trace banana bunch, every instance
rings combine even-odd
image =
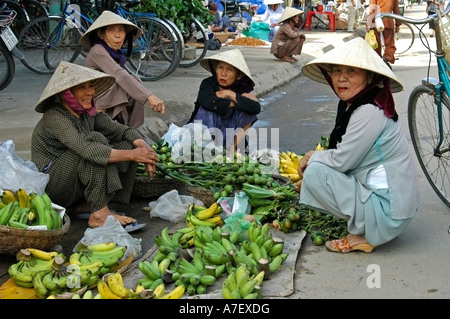
[[[329,139],[325,136],[321,136],[321,140],[316,146],[315,150],[327,150],[329,146]]]
[[[238,268],[230,272],[223,282],[221,291],[224,299],[262,299],[262,294],[261,285],[263,281],[264,277],[264,271],[261,271],[255,275],[253,275],[246,264],[241,264]]]
[[[192,259],[192,263],[182,257],[179,261],[175,272],[173,272],[172,279],[175,282],[175,286],[181,286],[185,287],[185,291],[188,295],[201,294],[205,294],[207,291],[207,287],[214,285],[218,277],[222,274],[225,269],[225,265],[218,267],[208,265],[204,262],[202,254],[200,251],[196,250]]]
[[[63,255],[56,252],[47,252],[37,249],[30,248],[26,249],[22,249],[17,253],[16,257],[18,261],[10,266],[8,269],[8,273],[18,286],[28,288],[33,288],[33,279],[35,275],[39,272],[44,271],[51,271],[54,259],[59,256],[59,257],[64,258]]]
[[[231,234],[226,230],[222,229],[220,225],[213,228],[206,226],[196,226],[195,229],[193,244],[195,247],[199,249],[205,246],[209,242],[216,241],[220,242],[222,237],[226,237],[233,244],[237,244],[241,233],[237,229],[232,231]]]
[[[140,297],[138,293],[134,290],[130,288],[127,288],[124,284],[123,278],[120,272],[116,271],[116,272],[109,273],[104,276],[98,281],[97,286],[98,291],[102,299],[139,299]]]
[[[62,219],[52,206],[52,202],[49,196],[45,193],[38,195],[34,193],[27,194],[27,193],[24,189],[20,189],[15,192],[8,190],[4,190],[1,197],[2,208],[0,208],[0,225],[24,229],[28,229],[28,226],[45,225],[47,230],[62,228]]]
[[[292,183],[294,183],[301,179],[298,173],[298,169],[299,163],[303,155],[299,155],[293,152],[289,151],[284,152],[284,151],[279,153],[279,171],[281,175],[290,179]]]
[[[219,226],[223,224],[223,221],[220,215],[222,209],[220,205],[216,202],[215,202],[208,208],[200,206],[191,203],[185,216],[185,219],[188,226],[194,228],[198,226],[208,226],[213,228]]]
[[[112,268],[120,262],[124,255],[127,248],[126,246],[119,246],[114,242],[109,242],[105,243],[90,244],[92,245],[78,247],[76,252],[73,253],[69,258],[70,264],[76,264],[81,267],[84,265],[90,265],[95,262],[99,262],[103,265],[100,268],[100,274],[104,275]]]

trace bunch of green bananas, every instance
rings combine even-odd
[[[55,258],[57,257],[64,258],[64,255],[57,252],[56,251],[48,252],[33,248],[28,248],[26,249],[22,249],[17,253],[16,257],[18,261],[10,266],[8,269],[8,273],[18,286],[28,288],[33,288],[33,278],[38,272],[51,270]]]
[[[40,195],[33,193],[28,194],[24,189],[19,189],[16,191],[8,190],[4,190],[1,197],[0,207],[0,225],[24,229],[28,229],[28,226],[45,225],[47,230],[57,229],[63,226],[62,219],[52,206],[52,202],[48,194],[44,193]]]
[[[262,299],[262,294],[261,285],[264,279],[264,270],[254,275],[250,271],[246,264],[241,264],[238,268],[230,272],[229,274],[223,282],[222,287],[222,295],[224,299]]]
[[[114,242],[108,242],[106,243],[102,243],[92,244],[84,247],[82,246],[77,247],[77,251],[70,256],[69,260],[71,264],[76,264],[80,266],[85,265],[91,264],[95,262],[101,262],[103,265],[100,270],[100,274],[105,274],[111,270],[114,266],[118,265],[121,260],[124,256],[127,246],[119,246]]]

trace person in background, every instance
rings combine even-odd
[[[210,26],[211,32],[234,32],[235,30],[232,26],[229,17],[226,15],[222,17],[219,12],[218,9],[218,5],[215,1],[211,0],[210,0],[208,4],[208,8],[210,12],[214,17],[214,21],[211,22]]]
[[[358,21],[359,14],[357,9],[355,0],[340,0],[338,5],[336,9],[336,29],[343,30],[351,31],[359,26]]]
[[[332,252],[346,253],[359,250],[369,253],[376,247],[391,241],[405,231],[419,207],[419,190],[413,155],[395,107],[392,93],[401,91],[403,87],[395,75],[364,39],[358,37],[341,45],[306,64],[302,69],[303,74],[313,80],[330,86],[339,99],[335,126],[329,137],[329,148],[325,150],[308,151],[300,161],[298,171],[302,179],[297,183],[296,188],[300,193],[300,203],[313,209],[347,220],[348,235],[343,238],[326,242],[326,248]]]
[[[373,29],[377,39],[378,46],[375,50],[387,65],[391,68],[391,64],[395,64],[395,59],[394,55],[396,50],[395,43],[395,32],[399,32],[399,28],[402,23],[400,20],[395,20],[387,18],[383,18],[384,29],[381,33],[376,29],[375,20],[376,14],[383,12],[390,13],[394,13],[400,15],[399,6],[399,0],[371,0],[368,18],[366,22],[366,31]],[[381,38],[382,34],[384,41],[384,45],[382,45]],[[383,47],[384,47],[384,51],[382,52]]]
[[[126,57],[121,50],[125,42],[130,45],[132,40],[140,36],[142,32],[138,27],[129,21],[110,11],[105,10],[95,21],[83,35],[80,40],[80,44],[90,48],[89,52],[86,58],[84,65],[92,69],[106,73],[115,77],[116,81],[111,87],[96,98],[96,104],[98,111],[105,112],[118,122],[136,128],[144,124],[145,112],[144,106],[147,101],[151,109],[164,115],[165,113],[165,102],[144,87],[139,77],[130,73],[125,69]]]
[[[444,0],[430,0],[432,1],[427,1],[426,12],[428,16],[430,16],[436,14],[437,11],[445,9],[444,8]],[[430,22],[429,25],[429,29],[431,30],[430,37],[434,37],[434,29],[433,22]]]
[[[194,110],[188,123],[193,123],[200,120],[207,128],[215,128],[221,131],[222,139],[215,142],[228,150],[232,147],[236,150],[245,136],[245,132],[257,121],[257,114],[261,112],[261,107],[258,98],[251,93],[255,85],[243,55],[239,49],[233,49],[204,58],[200,63],[203,68],[212,73],[212,75],[201,82],[196,101]],[[226,130],[231,128],[235,130],[235,136],[226,136]]]
[[[129,203],[136,173],[138,163],[145,164],[151,178],[155,172],[158,155],[146,142],[137,130],[113,120],[105,112],[97,112],[94,98],[107,90],[114,84],[115,80],[113,76],[82,66],[62,61],[51,77],[38,102],[35,110],[43,114],[33,131],[31,142],[31,158],[39,170],[49,175],[49,180],[45,190],[54,203],[78,213],[82,212],[89,213],[88,222],[89,227],[97,227],[103,225],[107,217],[113,215],[123,226],[137,222],[134,218],[114,213],[109,208],[110,203]]]
[[[269,34],[269,42],[272,42],[272,40],[275,34],[278,30],[280,26],[280,25],[279,21],[281,17],[284,10],[284,8],[280,5],[284,3],[283,0],[264,0],[264,4],[266,4],[267,8],[261,18],[263,22],[269,24],[270,31]]]
[[[301,54],[303,44],[306,39],[306,37],[304,33],[300,31],[300,26],[301,24],[300,17],[303,13],[303,11],[290,7],[287,7],[284,11],[280,20],[281,25],[279,29],[276,33],[272,41],[270,53],[279,59],[284,61],[293,63],[299,61],[293,56]]]
[[[304,11],[303,10],[303,8],[300,0],[293,0],[292,5],[292,7],[298,10]]]

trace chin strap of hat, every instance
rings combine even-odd
[[[131,56],[133,43],[133,39],[136,34],[137,34],[137,30],[135,29],[134,29],[128,33],[127,36],[126,40],[127,44],[127,52],[126,56],[129,57]]]

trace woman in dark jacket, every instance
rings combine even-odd
[[[213,74],[202,81],[195,104],[195,108],[189,122],[200,121],[211,130],[217,127],[216,136],[221,133],[222,139],[216,139],[216,142],[223,142],[222,146],[229,150],[233,146],[235,151],[243,139],[247,130],[257,121],[257,115],[261,110],[260,104],[258,98],[254,95],[250,93],[253,89],[255,84],[244,58],[239,49],[234,49],[211,56],[202,60],[201,66]],[[232,129],[234,134],[227,134],[227,129]]]

